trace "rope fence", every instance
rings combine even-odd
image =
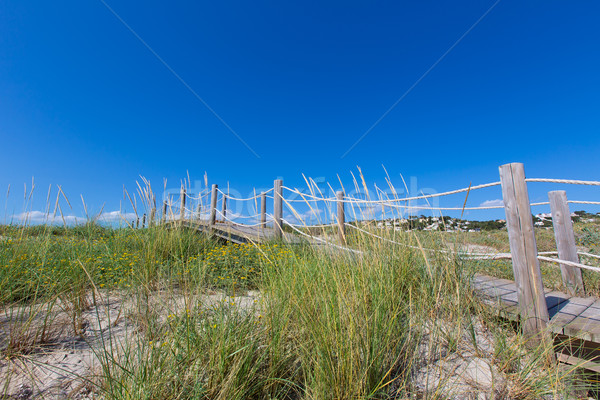
[[[579,263],[565,260],[561,259],[557,259],[549,257],[538,255],[537,257],[539,260],[565,265],[579,268],[586,269],[597,272],[600,272],[600,268]]]
[[[307,189],[301,189],[284,186],[282,179],[277,179],[271,189],[245,197],[236,197],[212,185],[212,190],[188,197],[192,201],[201,201],[202,216],[208,215],[208,225],[215,230],[216,217],[243,233],[255,231],[259,238],[284,239],[283,228],[287,225],[296,236],[307,238],[312,245],[318,244],[353,254],[366,254],[361,250],[349,247],[345,229],[351,229],[357,233],[396,245],[420,251],[426,259],[428,254],[438,254],[463,260],[511,260],[516,289],[519,294],[519,309],[522,315],[527,315],[527,321],[547,321],[549,317],[538,305],[547,303],[539,284],[542,280],[540,261],[560,268],[564,285],[571,294],[583,287],[581,270],[600,272],[600,267],[589,265],[600,259],[600,255],[580,251],[576,246],[569,204],[600,206],[600,201],[568,200],[564,190],[548,192],[548,201],[530,202],[527,184],[546,183],[569,185],[600,186],[600,181],[540,178],[525,178],[523,163],[512,163],[499,166],[500,180],[438,193],[410,193],[400,198],[390,183],[391,195],[376,186],[371,193],[362,179],[364,190],[360,189],[359,181],[354,178],[355,194],[347,195],[330,187],[322,191],[313,179],[306,179]],[[417,244],[396,239],[395,230],[400,228],[385,218],[391,214],[395,222],[400,215],[402,223],[409,222],[408,228],[431,229],[449,229],[442,211],[500,210],[505,209],[505,226],[509,238],[510,252],[492,252],[470,251],[471,247],[466,248],[444,245],[437,249],[422,247],[417,236]],[[532,207],[549,206],[555,235],[557,251],[538,252],[535,233]],[[475,206],[467,205],[470,192],[498,186],[502,189],[501,203]],[[227,214],[227,200],[241,202],[254,202],[254,211],[249,211],[253,215]],[[439,206],[436,200],[457,194],[465,196],[463,206]],[[180,218],[197,215],[186,202],[185,188],[182,188],[179,210]],[[440,212],[436,220],[416,218],[411,213],[421,210]],[[522,329],[525,334],[535,336],[544,330],[532,322],[526,322]],[[462,213],[458,225],[454,222],[453,231],[466,231],[468,222],[462,223]],[[175,221],[178,207],[169,200],[170,219]],[[283,218],[284,205],[298,224]],[[266,212],[266,198],[272,201],[272,215]],[[237,219],[260,221],[253,224],[241,224]],[[360,222],[386,223],[375,228]],[[309,210],[301,213],[298,203],[303,203]],[[210,207],[204,208],[204,198],[210,198]],[[330,239],[332,231],[338,233],[338,240]],[[316,220],[318,224],[306,224],[303,220]],[[162,218],[164,222],[167,209],[165,201]],[[403,218],[404,211],[408,211],[410,218]],[[347,214],[353,219],[352,223],[346,220]],[[581,262],[580,257],[584,258],[588,263]],[[216,206],[222,202],[221,209]]]
[[[572,232],[558,232],[555,220],[559,214],[570,216],[567,204],[600,205],[600,201],[578,200],[567,200],[565,194],[558,204],[549,192],[550,201],[530,202],[527,193],[527,183],[548,183],[570,185],[600,186],[600,181],[540,178],[525,178],[522,164],[514,163],[500,166],[500,180],[437,193],[421,194],[400,198],[392,187],[391,195],[375,185],[375,190],[371,193],[364,185],[364,192],[355,179],[356,195],[347,195],[338,191],[334,197],[329,194],[334,191],[331,186],[323,192],[312,179],[306,179],[308,188],[302,189],[284,186],[282,180],[276,180],[273,188],[245,197],[236,197],[212,184],[212,190],[205,190],[196,195],[187,194],[187,199],[200,202],[196,211],[192,205],[186,205],[186,193],[183,187],[179,206],[170,200],[163,208],[163,214],[169,211],[171,220],[188,215],[192,217],[209,216],[209,224],[214,224],[217,214],[223,222],[242,227],[265,227],[267,223],[266,199],[273,201],[273,213],[268,220],[277,238],[281,238],[283,225],[287,225],[297,234],[316,242],[347,251],[359,252],[346,246],[345,232],[346,227],[379,240],[431,253],[454,255],[473,260],[500,259],[513,259],[513,265],[527,266],[531,261],[523,249],[511,249],[511,253],[486,253],[447,249],[433,249],[414,246],[368,230],[358,224],[361,220],[384,221],[389,212],[395,222],[399,214],[401,220],[412,222],[414,217],[404,218],[402,212],[427,210],[437,212],[447,211],[506,210],[506,226],[510,237],[517,235],[526,248],[534,247],[533,227],[521,226],[521,222],[529,223],[532,207],[550,206],[559,251],[537,253],[538,260],[555,264],[560,264],[561,268],[570,267],[600,272],[600,268],[576,262],[575,255],[591,259],[600,259],[599,255],[573,250],[566,261],[560,255],[566,252],[560,248],[558,236],[573,235],[571,224],[563,224]],[[502,188],[502,204],[493,205],[467,206],[467,200],[470,192],[498,186]],[[255,211],[247,215],[240,213],[227,214],[227,200],[241,202],[253,202]],[[460,206],[439,206],[430,204],[429,199],[439,199],[457,194],[466,194],[464,204]],[[311,233],[308,229],[335,229],[339,230],[341,246]],[[446,224],[444,216],[433,221],[428,219],[430,226],[418,225],[423,229],[438,229]],[[291,212],[299,223],[292,223],[283,217],[284,204]],[[306,212],[299,212],[298,203],[303,203],[310,209]],[[318,224],[305,224],[303,219],[311,219],[316,217]],[[248,224],[237,222],[241,219],[249,222],[259,219],[258,223]],[[352,223],[346,221],[346,213],[353,214]],[[535,266],[529,266],[522,273],[535,270]],[[210,206],[203,204],[206,198],[210,198]],[[468,230],[466,226],[457,226],[457,230]],[[517,216],[522,214],[525,218],[515,219],[515,211]],[[413,204],[422,200],[425,204]],[[222,202],[222,210],[216,206]],[[562,236],[561,243],[567,243]],[[337,208],[337,218],[333,217]],[[558,206],[562,207],[557,215]],[[419,225],[424,222],[419,218]],[[398,229],[394,222],[393,229]],[[371,198],[370,193],[377,197]],[[521,261],[516,262],[515,257]]]
[[[234,197],[229,194],[224,192],[217,188],[217,190],[221,195],[226,197],[227,199],[235,201],[250,201],[258,199],[262,198],[261,197],[262,193],[266,194],[271,192],[272,190],[273,192],[273,188],[272,188],[268,190],[247,198],[238,198]]]
[[[305,233],[300,230],[294,226],[284,219],[282,219],[282,221],[292,228],[295,231],[301,235],[318,241],[319,242],[335,248],[341,249],[342,250],[351,252],[357,254],[363,254],[363,252],[362,251],[343,246],[337,245],[335,244],[320,238]]]
[[[580,180],[558,179],[536,178],[526,178],[524,182],[534,182],[551,183],[570,184],[579,185],[600,186],[600,181],[588,181]]]

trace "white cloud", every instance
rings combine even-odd
[[[493,200],[487,200],[480,204],[479,206],[482,207],[491,207],[504,206],[504,203],[502,199],[495,199]]]
[[[135,219],[137,214],[133,213],[121,213],[121,211],[117,210],[116,211],[106,212],[104,212],[100,215],[99,220],[106,222],[116,222],[124,220],[126,221],[130,221]]]
[[[423,208],[419,206],[409,206],[405,208],[400,211],[407,215],[417,215],[420,211],[427,210],[429,210],[427,208]]]
[[[287,213],[283,213],[285,214],[281,217],[285,220],[290,223],[295,224],[304,224],[304,222],[299,220],[295,215]],[[273,221],[273,217],[269,215],[267,217],[267,222]]]
[[[46,223],[51,224],[58,223],[62,224],[63,223],[70,225],[85,222],[85,218],[79,217],[72,215],[66,215],[62,216],[62,218],[60,214],[55,215],[35,210],[26,212],[13,216],[13,218],[18,220],[24,223],[33,224],[39,224]]]
[[[314,217],[319,218],[319,217],[324,211],[320,209],[312,208],[314,209],[310,209],[302,214],[300,215],[304,218],[302,219],[309,219]]]

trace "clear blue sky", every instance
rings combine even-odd
[[[592,1],[493,1],[266,2],[262,1],[184,2],[82,1],[5,1],[0,4],[0,111],[1,159],[0,188],[13,187],[6,209],[9,214],[23,211],[23,185],[35,177],[37,196],[31,209],[42,210],[49,184],[61,184],[74,204],[73,215],[82,215],[78,195],[83,194],[92,211],[119,209],[123,185],[132,190],[142,174],[158,189],[166,177],[170,188],[177,187],[188,171],[192,180],[201,180],[206,170],[210,183],[229,185],[245,196],[254,187],[270,187],[274,178],[282,177],[286,186],[303,186],[302,176],[323,177],[338,189],[336,173],[351,185],[350,171],[360,165],[369,183],[384,185],[383,163],[395,185],[402,186],[400,175],[417,177],[419,187],[443,191],[498,180],[498,165],[513,161],[524,162],[527,176],[600,180],[598,156],[600,148],[600,2]],[[600,200],[599,189],[566,187],[569,198]],[[468,203],[473,206],[502,197],[499,188],[473,194]],[[545,201],[548,185],[532,187],[532,201]],[[400,101],[346,156],[342,157],[401,97]],[[448,206],[462,205],[462,196],[441,203]]]

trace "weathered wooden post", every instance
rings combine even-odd
[[[197,210],[196,214],[197,214],[196,218],[199,223],[201,221],[202,207],[202,201],[201,197],[197,206]]]
[[[167,201],[165,200],[164,199],[163,204],[162,217],[161,217],[163,225],[166,221],[167,211]]]
[[[180,225],[183,225],[185,218],[186,197],[186,190],[184,186],[182,184],[181,189],[180,196],[181,200],[180,205]]]
[[[522,163],[510,163],[499,167],[503,198],[507,224],[514,276],[516,285],[523,333],[538,343],[543,342],[551,346],[552,340],[547,328],[549,317],[537,252],[537,248],[527,187],[525,180],[524,168]]]
[[[579,263],[579,259],[575,240],[570,212],[565,191],[552,191],[548,193],[550,204],[553,224],[559,259]],[[567,289],[570,295],[574,296],[579,291],[583,291],[584,289],[581,270],[578,268],[561,264],[560,267],[563,282]]]
[[[345,218],[344,199],[345,195],[343,191],[339,191],[336,193],[337,203],[337,219],[339,234],[340,243],[343,245],[346,243]]]
[[[211,196],[211,204],[209,220],[209,225],[211,228],[214,227],[216,220],[217,198],[218,191],[218,187],[217,183],[212,185]]]
[[[140,220],[139,216],[137,217],[136,218],[136,222],[135,229],[139,229],[139,224]]]
[[[223,193],[222,206],[222,210],[223,222],[225,223],[227,222],[226,218],[227,208],[227,195]]]
[[[144,229],[146,224],[146,213],[143,214],[142,223],[142,229]]]
[[[274,180],[274,230],[276,239],[282,239],[283,235],[282,224],[282,210],[283,212],[282,203],[282,187],[283,183],[281,179]]]
[[[261,229],[265,227],[266,225],[266,193],[262,191],[261,196],[261,204],[260,221],[261,225],[260,226]]]
[[[155,222],[156,214],[156,197],[153,193],[152,198],[152,205],[149,222],[149,227],[152,226],[154,226]]]

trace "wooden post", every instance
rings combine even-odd
[[[222,210],[223,222],[226,223],[227,203],[227,197],[224,193],[223,195],[222,204]]]
[[[340,242],[343,246],[346,242],[345,219],[344,198],[345,195],[343,191],[339,191],[336,193],[337,203],[337,219],[339,231],[339,236]]]
[[[216,220],[217,198],[218,191],[217,193],[218,185],[213,183],[211,193],[211,204],[209,222],[210,227],[214,227]]]
[[[144,229],[146,224],[146,213],[143,214],[142,223],[142,229]]]
[[[149,227],[154,225],[156,216],[156,197],[153,193],[152,198],[152,205],[149,222]]]
[[[282,224],[282,210],[283,212],[282,203],[282,185],[283,183],[281,179],[274,180],[274,223],[275,239],[282,239],[283,235]]]
[[[524,334],[534,340],[534,344],[542,342],[551,345],[552,340],[546,328],[549,321],[549,317],[540,268],[539,264],[531,211],[523,164],[519,163],[512,163],[499,166],[504,205],[508,230],[514,276],[517,290],[522,327]]]
[[[136,217],[136,222],[135,229],[139,229],[139,224],[140,220],[139,217]]]
[[[261,205],[260,220],[260,224],[261,222],[260,228],[264,228],[266,225],[266,193],[262,191],[261,196]]]
[[[197,208],[197,218],[196,218],[199,222],[201,221],[202,205],[202,199],[200,199]]]
[[[572,222],[569,208],[565,191],[552,191],[548,193],[550,204],[555,237],[559,259],[575,262],[579,263]],[[561,270],[562,280],[570,295],[574,296],[579,291],[583,291],[584,289],[581,270],[578,268],[561,264],[560,266]]]
[[[186,197],[186,191],[184,186],[182,184],[180,198],[181,198],[180,209],[180,222],[178,222],[182,225],[185,219],[185,215]]]
[[[167,200],[163,201],[162,219],[162,223],[164,224],[166,222],[167,210]]]

